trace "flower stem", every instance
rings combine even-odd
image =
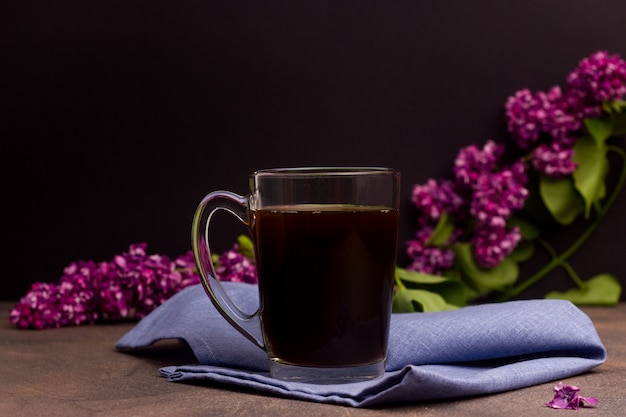
[[[553,258],[551,261],[529,278],[517,286],[507,291],[498,301],[506,301],[518,295],[533,285],[557,267],[562,266],[569,272],[572,278],[580,288],[584,283],[573,270],[573,268],[566,261],[587,239],[596,229],[618,196],[626,181],[626,153],[620,148],[616,146],[608,146],[608,151],[612,151],[620,155],[622,159],[622,170],[614,189],[603,207],[598,207],[597,211],[597,215],[593,222],[589,225],[572,245],[564,251],[561,255],[557,255],[555,251],[543,240],[538,240],[551,254]]]
[[[583,281],[573,268],[567,261],[563,261],[561,265],[566,271],[569,275],[572,280],[577,284],[580,289],[584,288],[585,284]],[[552,257],[553,259],[559,257],[554,249],[548,242],[541,238],[536,239],[546,250]]]
[[[584,289],[586,285],[585,283],[576,272],[570,264],[566,261],[562,262],[562,267],[567,271],[569,275],[576,284],[580,289]]]
[[[614,202],[619,194],[620,191],[626,181],[626,152],[617,146],[612,145],[608,147],[608,151],[612,151],[616,153],[621,156],[622,160],[622,171],[615,187],[614,191],[611,195],[607,201],[605,206],[601,210],[600,212],[603,217]]]

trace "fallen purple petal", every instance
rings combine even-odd
[[[557,409],[569,409],[576,410],[582,406],[591,405],[595,406],[599,403],[598,399],[591,397],[585,397],[579,396],[580,387],[572,385],[564,385],[561,381],[552,389],[555,391],[555,395],[552,401],[546,403],[546,406]]]

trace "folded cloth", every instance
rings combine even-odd
[[[606,351],[590,319],[570,302],[558,300],[529,300],[472,306],[450,311],[427,313],[392,314],[386,372],[382,377],[368,381],[331,385],[324,385],[276,380],[269,376],[266,354],[231,327],[214,308],[200,284],[183,290],[168,300],[143,319],[114,345],[120,350],[143,348],[163,339],[183,339],[192,350],[199,363],[180,366],[170,366],[160,369],[161,375],[174,382],[211,381],[244,387],[291,398],[357,407],[369,407],[501,392],[564,378],[590,370],[606,361]],[[225,289],[243,310],[255,311],[258,302],[258,291],[256,285],[224,282]]]

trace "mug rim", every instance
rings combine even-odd
[[[250,175],[254,177],[263,176],[317,176],[344,176],[367,175],[378,174],[382,175],[387,174],[399,174],[399,170],[387,167],[365,166],[349,166],[345,167],[337,166],[311,166],[309,167],[291,167],[277,168],[261,169],[254,172]]]

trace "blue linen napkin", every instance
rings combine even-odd
[[[500,392],[560,379],[588,371],[606,361],[606,351],[590,319],[570,302],[558,300],[530,300],[472,306],[445,312],[392,314],[386,373],[380,378],[368,381],[333,385],[322,385],[276,380],[269,376],[265,353],[232,328],[214,308],[200,284],[183,290],[158,307],[118,341],[115,346],[119,350],[143,348],[163,339],[177,339],[187,341],[199,363],[161,368],[159,374],[174,382],[210,381],[250,388],[267,393],[304,400],[358,407],[378,406]],[[258,304],[258,291],[255,285],[225,282],[223,286],[241,308],[253,312]]]

